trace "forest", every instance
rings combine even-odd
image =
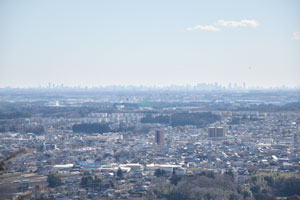
[[[177,126],[193,125],[199,128],[200,128],[204,127],[211,123],[213,123],[221,119],[219,115],[216,115],[210,112],[201,112],[193,113],[183,112],[181,113],[176,113],[169,115],[159,115],[155,117],[149,114],[145,117],[141,119],[142,124],[143,123],[156,123],[169,124],[174,127]]]
[[[279,174],[275,173],[263,174],[257,174],[252,176],[246,185],[240,185],[236,183],[234,175],[231,171],[227,171],[223,174],[215,173],[211,171],[203,171],[199,174],[179,176],[173,173],[171,177],[169,177],[169,184],[158,184],[149,194],[149,199],[183,200],[181,199],[190,200],[222,200],[226,199],[231,200],[282,200],[284,199],[289,200],[300,200],[300,178],[294,174]],[[162,173],[159,173],[161,177]]]

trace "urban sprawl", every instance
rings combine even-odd
[[[169,184],[171,177],[191,176],[203,173],[232,174],[234,183],[246,187],[253,176],[260,173],[299,174],[300,150],[300,91],[266,91],[262,90],[252,91],[245,90],[227,91],[110,91],[47,89],[7,89],[1,91],[0,102],[0,156],[2,163],[0,174],[0,189],[4,199],[27,195],[28,199],[34,199],[41,196],[57,199],[146,199],[158,187],[164,184]],[[5,159],[15,153],[10,159]]]

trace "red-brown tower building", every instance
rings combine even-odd
[[[158,130],[156,130],[155,133],[155,141],[158,145],[162,145],[164,142],[164,135],[162,131]]]

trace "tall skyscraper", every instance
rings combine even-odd
[[[164,135],[162,131],[158,130],[156,130],[155,133],[155,141],[158,145],[162,145],[164,141]]]

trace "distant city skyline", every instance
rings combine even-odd
[[[153,1],[143,2],[135,0],[121,1],[85,1],[73,0],[57,1],[17,0],[11,1],[5,0],[0,2],[0,88],[11,87],[47,87],[48,83],[67,86],[96,87],[115,85],[153,86],[164,87],[175,85],[196,85],[200,83],[217,84],[227,87],[229,83],[235,83],[242,87],[244,83],[249,87],[257,87],[274,88],[283,86],[296,88],[300,86],[300,0],[247,0],[242,2],[231,0],[219,1],[215,0],[209,1]]]
[[[12,86],[4,87],[0,87],[0,90],[13,89],[32,89],[61,90],[78,90],[78,89],[83,91],[87,89],[89,90],[108,91],[160,91],[158,90],[172,91],[226,91],[224,90],[231,91],[245,91],[250,90],[248,91],[255,90],[295,90],[300,91],[300,85],[294,86],[289,86],[291,87],[285,85],[268,87],[258,86],[249,86],[245,83],[240,85],[236,83],[230,83],[227,85],[222,85],[218,83],[201,83],[193,85],[188,84],[184,85],[162,85],[164,86],[158,85],[104,85],[92,86],[76,85],[72,86],[72,85],[57,84],[49,82],[49,83],[45,85],[22,87],[10,87]]]

